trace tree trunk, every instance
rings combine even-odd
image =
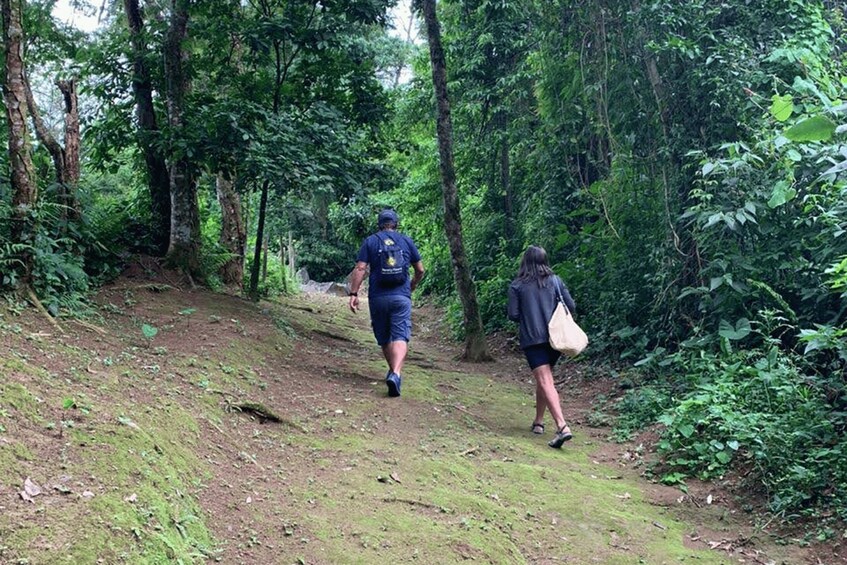
[[[288,236],[288,264],[289,273],[296,281],[296,272],[295,253],[294,248],[292,231],[289,229]]]
[[[65,176],[64,180],[66,201],[69,218],[78,219],[81,215],[81,208],[76,195],[81,174],[80,163],[80,126],[76,85],[73,79],[57,80],[56,84],[63,96],[65,114],[64,121],[64,166]]]
[[[463,244],[460,208],[453,160],[452,137],[452,126],[447,88],[446,63],[441,41],[435,0],[421,0],[420,5],[423,13],[428,39],[437,109],[437,132],[443,192],[445,230],[451,253],[457,290],[463,306],[465,335],[465,349],[463,357],[467,361],[478,362],[491,360],[486,343],[477,301],[474,283],[471,276]]]
[[[200,268],[200,228],[196,181],[192,164],[186,155],[176,152],[172,157],[169,173],[171,206],[170,241],[166,258],[172,264],[186,270],[188,274],[202,276]],[[167,85],[167,104],[169,125],[175,138],[179,139],[184,133],[183,113],[185,97],[189,88],[189,84],[184,65],[186,57],[183,45],[187,29],[189,0],[171,0],[171,17],[165,40],[165,74]]]
[[[152,227],[153,242],[158,255],[164,256],[168,250],[171,218],[170,181],[168,169],[163,154],[156,146],[159,134],[153,100],[153,88],[150,73],[145,63],[146,44],[143,38],[143,19],[138,0],[124,0],[124,6],[127,17],[132,51],[133,77],[133,91],[136,103],[136,114],[139,130],[139,144],[144,155],[147,177],[151,200]]]
[[[263,242],[263,247],[262,270],[262,282],[266,283],[267,279],[268,267],[268,250],[269,246],[268,235],[267,230],[265,230]]]
[[[0,0],[0,10],[2,10],[5,63],[6,76],[3,84],[4,98],[9,130],[9,162],[11,181],[13,213],[11,234],[13,243],[33,244],[34,228],[31,212],[37,200],[37,189],[27,133],[27,105],[23,56],[22,0]],[[28,284],[32,263],[31,253],[25,252],[21,258],[26,267],[22,283]]]
[[[249,294],[252,300],[258,301],[258,286],[262,244],[263,240],[269,188],[269,181],[265,180],[262,185],[260,203],[258,214],[257,236],[254,254],[254,259],[251,269],[251,276]],[[291,55],[291,59],[283,63],[283,49],[281,40],[274,40],[273,44],[275,67],[274,89],[272,113],[278,116],[281,102],[282,88],[288,70],[297,53]]]
[[[64,120],[65,130],[65,181],[74,186],[80,181],[80,130],[77,92],[75,82],[72,78],[68,80],[57,80],[56,85],[62,93],[65,107],[65,116]]]
[[[254,257],[252,266],[249,293],[250,298],[254,301],[258,301],[259,297],[258,287],[260,271],[262,244],[264,236],[265,220],[267,206],[269,187],[269,181],[265,180],[262,185],[259,209],[258,214],[258,219]]]
[[[228,172],[222,171],[217,174],[216,183],[217,196],[222,215],[222,226],[220,239],[221,245],[233,256],[220,268],[221,281],[226,285],[236,285],[240,290],[243,286],[243,277],[244,251],[246,243],[246,232],[242,217],[241,200],[239,194],[235,191],[232,177]]]
[[[292,289],[289,288],[288,283],[287,270],[285,260],[285,249],[282,236],[279,236],[279,255],[281,283],[281,287],[284,294],[290,294]]]
[[[54,165],[56,176],[56,181],[62,185],[66,182],[64,150],[61,145],[55,138],[45,124],[36,105],[28,77],[24,76],[23,82],[27,108],[32,120],[37,139],[43,144],[48,151],[50,155]]]
[[[79,118],[75,85],[73,80],[55,82],[63,95],[65,107],[65,148],[60,144],[45,125],[36,104],[28,78],[24,75],[24,84],[27,106],[32,118],[36,136],[47,149],[51,156],[55,168],[56,182],[59,187],[59,198],[63,205],[62,216],[65,220],[70,219],[78,219],[82,213],[76,196],[76,189],[80,176],[79,152],[80,148],[80,141]]]

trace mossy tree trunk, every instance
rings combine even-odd
[[[235,189],[231,171],[219,171],[216,178],[216,186],[217,196],[222,215],[222,224],[220,241],[223,247],[232,254],[231,258],[221,266],[220,273],[223,284],[243,288],[244,266],[244,253],[246,242],[246,231],[242,217],[241,197]]]
[[[166,258],[173,265],[183,269],[189,274],[201,276],[200,261],[200,227],[197,188],[194,167],[187,155],[181,150],[172,151],[169,171],[171,208],[170,241]],[[167,86],[167,103],[169,126],[175,139],[185,138],[184,108],[185,98],[189,88],[189,83],[185,65],[186,53],[183,47],[189,16],[188,12],[189,0],[171,0],[171,16],[165,40],[165,74]]]
[[[460,207],[453,159],[452,136],[452,125],[447,87],[446,62],[441,40],[435,0],[420,0],[419,6],[423,14],[428,40],[437,109],[437,132],[443,193],[445,230],[450,249],[457,291],[463,306],[465,337],[464,359],[473,362],[491,361],[491,357],[489,353],[481,320],[475,289],[463,243]]]
[[[139,130],[138,139],[144,158],[151,203],[153,243],[158,256],[164,256],[169,248],[171,217],[170,182],[168,169],[164,156],[157,145],[160,134],[153,99],[153,84],[146,60],[147,45],[144,36],[143,14],[139,6],[138,0],[124,0],[124,6],[128,24],[131,47],[133,74],[132,87],[136,104],[136,114]]]
[[[34,220],[32,211],[37,201],[38,194],[27,131],[27,105],[23,55],[22,0],[0,0],[0,9],[3,21],[3,39],[5,59],[5,79],[3,83],[4,99],[9,131],[9,162],[13,212],[11,235],[13,243],[32,244],[34,239]],[[22,283],[28,284],[32,266],[32,254],[25,251],[21,257],[25,271]]]

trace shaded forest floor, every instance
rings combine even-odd
[[[42,564],[145,563],[319,564],[330,563],[452,563],[470,560],[486,563],[836,563],[829,550],[783,545],[750,525],[751,517],[737,509],[730,497],[704,484],[686,493],[643,480],[642,447],[607,442],[608,431],[586,426],[596,395],[614,393],[613,384],[571,363],[558,368],[557,377],[575,437],[562,451],[547,448],[552,421],[545,436],[530,434],[534,390],[522,358],[504,341],[492,340],[499,361],[475,366],[455,361],[459,347],[448,339],[438,311],[428,308],[414,310],[415,334],[399,400],[386,398],[383,366],[369,329],[367,313],[350,314],[343,298],[309,294],[257,305],[235,297],[179,287],[161,273],[135,268],[96,295],[97,315],[86,322],[62,321],[64,334],[31,311],[9,305],[0,312],[0,563]]]

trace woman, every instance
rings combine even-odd
[[[561,354],[549,345],[548,323],[561,296],[571,313],[575,311],[576,305],[561,279],[553,273],[549,265],[546,251],[542,247],[530,246],[524,253],[518,274],[509,287],[508,319],[518,322],[520,327],[520,346],[524,352],[536,382],[536,415],[531,427],[532,433],[541,434],[545,431],[543,421],[545,409],[549,409],[556,425],[556,435],[547,445],[558,449],[573,436],[562,414],[559,396],[554,384],[552,370]]]

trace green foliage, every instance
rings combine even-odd
[[[613,435],[617,440],[629,440],[634,433],[653,423],[668,409],[674,405],[671,391],[666,388],[655,385],[646,385],[628,391],[616,404],[616,409],[619,414],[614,424]]]
[[[0,263],[4,268],[0,288],[14,289],[26,273],[23,256],[29,256],[31,263],[31,285],[51,315],[58,316],[62,308],[77,313],[86,309],[84,302],[89,288],[89,276],[84,269],[85,263],[84,256],[74,237],[83,226],[79,224],[69,224],[62,216],[63,207],[44,201],[30,211],[30,220],[35,227],[32,240],[26,243],[12,243],[7,241],[0,246]],[[0,208],[0,222],[10,222],[9,210]]]
[[[22,260],[23,253],[32,253],[32,248],[26,244],[20,243],[12,243],[7,241],[0,248],[0,272],[2,272],[2,279],[0,279],[0,288],[7,289],[16,288],[19,274],[25,266]]]
[[[634,3],[504,2],[443,0],[439,4],[447,60],[464,239],[486,330],[511,328],[505,318],[505,293],[527,244],[542,245],[578,302],[580,321],[589,331],[595,351],[627,361],[652,380],[621,399],[616,433],[623,438],[660,420],[667,482],[676,485],[688,475],[710,478],[738,469],[767,486],[773,510],[790,514],[818,506],[843,507],[842,441],[847,347],[847,155],[843,149],[847,118],[843,15],[833,15],[822,1],[752,2],[742,0]],[[373,230],[377,210],[388,204],[400,211],[402,229],[418,242],[428,273],[418,292],[445,306],[452,333],[461,335],[463,322],[445,233],[427,49],[390,38],[384,32],[386,0],[326,3],[316,14],[310,2],[270,1],[257,4],[192,3],[188,71],[194,88],[185,102],[185,126],[174,132],[167,123],[162,49],[166,18],[147,17],[144,37],[159,130],[142,136],[170,159],[186,157],[199,174],[203,272],[208,286],[218,287],[217,271],[231,255],[220,243],[221,217],[210,179],[221,170],[233,173],[253,247],[260,186],[271,188],[266,223],[270,255],[261,295],[290,294],[297,287],[278,257],[291,234],[297,263],[318,280],[340,280],[348,274],[361,239]],[[0,283],[4,291],[20,283],[24,257],[32,257],[32,284],[53,315],[82,309],[90,286],[115,275],[128,252],[151,252],[149,196],[133,113],[130,43],[121,17],[88,41],[51,21],[48,1],[27,6],[28,58],[48,70],[70,60],[84,75],[85,168],[79,191],[84,217],[67,222],[51,179],[50,162],[42,147],[35,154],[42,198],[30,217],[35,236],[12,243],[10,187],[0,182]],[[412,83],[384,89],[404,60],[417,71]]]
[[[157,335],[159,330],[155,327],[145,323],[141,325],[141,330],[143,337],[149,341],[153,339]]]
[[[720,357],[695,352],[678,354],[677,368],[685,368],[689,389],[676,394],[675,405],[666,409],[658,419],[665,427],[658,445],[660,453],[665,454],[665,471],[706,479],[721,477],[733,468],[743,471],[748,488],[766,493],[771,511],[789,518],[814,511],[815,507],[828,507],[847,518],[845,491],[836,487],[847,482],[847,468],[843,462],[847,447],[843,432],[847,423],[844,416],[843,381],[838,394],[833,396],[832,379],[804,376],[796,360],[774,348],[763,351],[743,351]],[[831,404],[834,398],[839,406]]]
[[[818,3],[662,2],[636,5],[584,3],[568,7],[566,18],[557,3],[440,2],[448,62],[464,236],[487,329],[504,328],[504,294],[526,244],[542,244],[573,293],[597,351],[634,362],[651,384],[628,393],[618,405],[617,435],[625,437],[660,420],[668,424],[663,446],[668,482],[675,484],[691,473],[707,478],[756,465],[750,481],[763,480],[775,511],[790,513],[844,502],[814,492],[835,490],[845,473],[825,469],[836,464],[833,435],[817,431],[840,429],[840,398],[845,365],[846,288],[847,163],[842,150],[847,97],[844,63],[833,52],[833,25],[842,25]],[[431,266],[422,291],[438,295],[447,306],[447,319],[456,334],[461,331],[461,311],[452,293],[451,266],[441,230],[438,163],[432,140],[431,87],[422,79],[410,84],[399,101],[394,129],[402,133],[391,162],[406,175],[402,187],[389,193]],[[793,493],[791,471],[809,471]],[[813,455],[803,453],[800,436],[814,439]],[[766,445],[752,445],[756,430],[763,432]],[[781,426],[790,426],[790,442],[780,436]],[[699,410],[714,410],[703,425]],[[799,406],[796,418],[786,407]]]
[[[268,262],[267,277],[261,277],[259,284],[259,296],[265,297],[284,296],[290,296],[299,293],[299,285],[295,280],[294,276],[289,270],[287,265],[282,265],[272,252],[268,258]],[[245,288],[249,281],[249,270],[252,266],[252,257],[247,262],[245,269]]]

